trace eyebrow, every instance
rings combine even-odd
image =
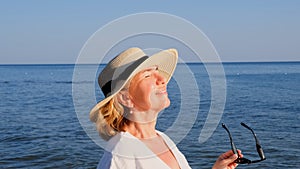
[[[142,76],[147,72],[154,70],[158,68],[158,66],[154,66],[147,68],[138,73],[138,77],[141,77]]]
[[[159,67],[155,65],[156,66],[154,66],[147,68],[146,69],[141,71],[140,73],[143,73],[148,71],[155,70]]]

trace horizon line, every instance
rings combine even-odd
[[[227,61],[223,62],[179,62],[176,64],[221,64],[238,64],[261,63],[300,63],[300,61]],[[102,63],[98,64],[92,63],[79,63],[81,64],[75,63],[4,63],[0,63],[0,66],[13,65],[105,65],[108,63]]]

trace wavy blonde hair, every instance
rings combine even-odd
[[[118,100],[115,96],[103,106],[100,108],[95,118],[94,118],[90,120],[96,123],[96,127],[98,131],[100,136],[105,140],[108,140],[119,132],[124,131],[124,127],[129,121],[125,116],[126,112],[125,109],[126,109],[122,104],[118,102]]]

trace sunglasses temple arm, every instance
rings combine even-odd
[[[229,130],[224,123],[222,123],[222,127],[226,130],[229,136],[232,150],[234,154],[237,154],[239,158],[239,155],[236,147],[234,143],[230,132],[229,131]]]
[[[256,145],[257,151],[258,152],[261,159],[261,160],[265,160],[266,158],[262,149],[260,145]]]
[[[239,158],[239,154],[238,154],[236,146],[235,146],[233,141],[231,141],[231,144],[232,150],[234,154],[238,155]]]
[[[256,162],[258,162],[266,159],[264,155],[264,153],[259,142],[257,137],[252,128],[251,128],[244,123],[242,121],[241,125],[250,130],[252,133],[255,139],[256,143],[256,148],[259,155],[261,159],[262,160],[257,160]],[[252,161],[254,162],[256,161]]]

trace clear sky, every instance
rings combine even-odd
[[[191,22],[204,32],[212,42],[220,55],[222,61],[227,62],[262,61],[300,61],[300,1],[296,0],[251,0],[245,1],[237,0],[215,1],[217,0],[197,1],[182,1],[178,2],[153,0],[146,2],[135,0],[120,1],[112,0],[105,3],[100,1],[56,0],[28,0],[24,1],[18,0],[1,0],[0,5],[0,64],[10,64],[19,63],[23,64],[32,63],[75,63],[77,57],[84,44],[93,33],[106,24],[120,17],[135,13],[148,12],[160,12],[167,13],[181,17]]]

